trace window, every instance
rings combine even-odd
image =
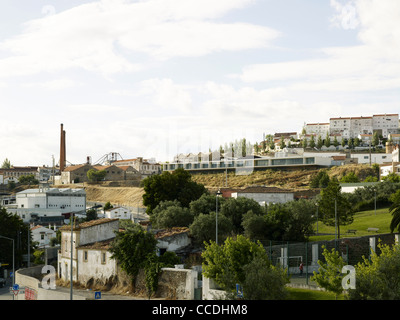
[[[88,251],[84,251],[83,255],[84,255],[83,259],[85,263],[86,262],[88,261]]]
[[[107,253],[103,252],[101,254],[101,263],[104,264],[106,263],[106,254]]]

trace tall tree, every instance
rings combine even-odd
[[[189,172],[179,168],[171,173],[165,170],[161,175],[154,175],[143,180],[143,185],[145,193],[143,196],[143,203],[147,208],[147,213],[150,215],[161,201],[169,201],[178,200],[183,207],[188,208],[191,201],[196,200],[203,194],[207,192],[206,187],[191,180],[191,176]]]
[[[22,219],[18,215],[7,212],[5,208],[0,206],[0,235],[7,238],[14,239],[15,257],[15,266],[17,267],[21,265],[22,261],[22,255],[27,253],[28,243],[28,231],[29,225],[23,223]],[[0,238],[0,263],[7,263],[12,267],[13,242],[10,240],[4,238]],[[32,241],[29,242],[32,244]]]
[[[7,169],[11,168],[11,166],[10,159],[9,161],[7,157],[3,162],[2,166],[0,167],[3,169]]]
[[[117,260],[123,270],[134,279],[135,279],[140,269],[146,265],[148,255],[153,253],[156,248],[157,241],[152,233],[146,231],[141,227],[137,225],[128,226],[125,231],[120,231],[116,232],[116,236],[109,250],[112,254],[112,258]]]
[[[397,228],[399,231],[400,229],[400,190],[397,190],[396,193],[392,194],[389,198],[389,199],[392,203],[392,204],[389,209],[389,211],[392,215],[392,219],[390,225],[391,232],[392,232]]]
[[[319,208],[322,215],[322,220],[326,225],[333,226],[337,225],[337,230],[338,240],[340,237],[340,225],[347,225],[353,222],[353,213],[351,205],[349,201],[342,195],[341,191],[341,187],[337,179],[332,178],[329,182],[326,188],[321,190],[320,196],[321,198],[319,202]]]

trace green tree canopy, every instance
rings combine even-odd
[[[235,239],[231,237],[227,238],[223,245],[219,246],[214,242],[207,243],[205,249],[202,254],[203,262],[203,274],[207,277],[215,280],[217,284],[229,292],[234,292],[236,284],[241,284],[246,292],[244,292],[245,298],[252,299],[278,299],[283,297],[284,283],[287,283],[287,278],[284,271],[274,269],[271,265],[267,254],[263,246],[259,243],[254,243],[242,235],[238,235]],[[268,294],[260,286],[270,289]],[[259,267],[262,267],[266,274],[260,271]],[[277,295],[271,294],[273,291]]]
[[[146,266],[147,256],[155,251],[157,242],[153,234],[146,231],[140,226],[136,225],[132,225],[127,227],[124,231],[120,231],[116,232],[116,236],[109,250],[112,254],[112,258],[117,260],[123,270],[135,279],[140,269]]]
[[[332,179],[326,188],[321,190],[319,204],[319,208],[322,215],[322,220],[326,225],[333,226],[337,225],[337,230],[338,238],[340,238],[340,225],[345,225],[349,224],[353,222],[353,214],[352,207],[350,203],[347,199],[341,192],[341,188],[337,179]]]
[[[27,254],[28,236],[28,230],[29,226],[28,224],[24,224],[22,220],[18,215],[7,212],[5,208],[0,206],[0,235],[7,238],[14,239],[15,251],[15,263],[16,267],[21,265],[22,259],[22,254]],[[13,245],[12,241],[4,238],[0,238],[0,263],[7,263],[12,267],[12,252],[13,254],[12,245]],[[20,239],[19,246],[17,246],[17,239]]]
[[[108,173],[104,170],[99,170],[91,169],[87,171],[87,176],[90,181],[95,182],[103,180],[107,174]]]
[[[216,241],[216,212],[212,212],[208,214],[202,213],[195,217],[193,222],[190,226],[190,232],[196,242],[201,244],[202,243],[210,241]],[[227,236],[233,232],[233,226],[231,220],[223,214],[219,212],[218,215],[218,241],[219,243],[225,240]]]
[[[194,218],[193,215],[188,208],[182,208],[178,201],[166,201],[160,203],[153,211],[153,213],[150,218],[153,226],[157,228],[187,227],[192,223]]]
[[[343,259],[338,252],[334,248],[330,251],[323,246],[324,250],[323,255],[325,259],[325,263],[319,260],[318,263],[319,266],[318,273],[314,271],[314,274],[311,278],[311,280],[316,282],[320,287],[324,288],[329,291],[333,292],[336,296],[343,292],[342,282],[343,276],[341,272],[343,267],[345,264]]]
[[[12,166],[9,159],[7,157],[3,162],[1,168],[4,169],[8,169],[12,167]]]
[[[355,267],[356,281],[355,289],[349,290],[349,299],[354,300],[400,300],[400,246],[398,245],[391,246],[379,244],[377,248],[381,251],[379,255],[373,250],[369,259],[365,258],[363,262],[358,263]]]
[[[161,201],[177,200],[181,203],[182,207],[188,208],[191,201],[196,200],[203,194],[207,192],[206,188],[202,185],[192,181],[190,173],[181,168],[171,172],[165,171],[160,175],[154,175],[143,180],[143,186],[145,193],[143,196],[143,203],[147,208],[147,213],[150,215]]]

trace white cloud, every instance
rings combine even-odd
[[[145,53],[148,57],[161,60],[184,56],[200,56],[224,50],[228,51],[264,47],[270,44],[272,40],[279,36],[278,32],[269,28],[243,23],[223,23],[210,21],[222,16],[231,10],[248,6],[253,1],[245,0],[223,0],[219,1],[203,0],[151,0],[135,2],[119,0],[102,0],[78,6],[69,10],[52,14],[45,17],[27,22],[22,33],[12,38],[7,39],[0,44],[0,50],[10,52],[12,56],[0,60],[0,76],[32,74],[43,71],[48,72],[76,68],[107,74],[140,71],[147,62],[136,58],[129,59],[125,53]]]
[[[239,78],[246,83],[259,82],[269,82],[273,84],[277,82],[280,86],[284,82],[287,89],[330,92],[335,91],[363,91],[393,89],[398,88],[400,84],[400,24],[400,2],[396,0],[385,0],[381,1],[371,0],[357,0],[346,3],[357,10],[357,18],[359,22],[358,36],[362,43],[356,46],[344,47],[334,47],[322,48],[314,52],[315,58],[293,61],[263,64],[245,65]],[[331,5],[337,10],[345,8],[338,1],[332,0]]]
[[[331,6],[335,9],[336,13],[331,19],[331,24],[337,27],[340,27],[346,30],[351,29],[355,29],[359,26],[360,22],[359,23],[358,16],[356,6],[353,0],[349,1],[345,4],[340,3],[336,0],[331,0],[330,2]]]
[[[61,90],[75,87],[84,85],[82,83],[78,81],[78,82],[71,79],[64,78],[60,78],[52,80],[48,81],[42,82],[37,82],[27,83],[22,85],[23,87],[32,88],[40,88],[50,90]]]

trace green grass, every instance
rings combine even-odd
[[[307,289],[294,288],[288,287],[287,289],[289,293],[289,295],[288,299],[291,300],[336,300],[335,298],[335,294],[326,291],[322,291]],[[344,295],[342,294],[338,296],[337,300],[344,300]]]
[[[383,209],[377,209],[375,214],[375,210],[365,211],[359,212],[354,215],[354,220],[352,224],[344,226],[340,226],[340,238],[358,237],[368,235],[386,233],[390,233],[390,224],[392,216],[389,212],[388,207]],[[335,227],[328,226],[324,225],[320,220],[318,226],[318,233],[330,233],[334,235],[314,236],[310,237],[309,241],[330,240],[334,239]],[[378,232],[367,231],[368,228],[379,228]],[[345,232],[350,229],[357,230],[355,234],[349,233],[351,234]],[[316,223],[314,226],[314,230],[316,230]]]

